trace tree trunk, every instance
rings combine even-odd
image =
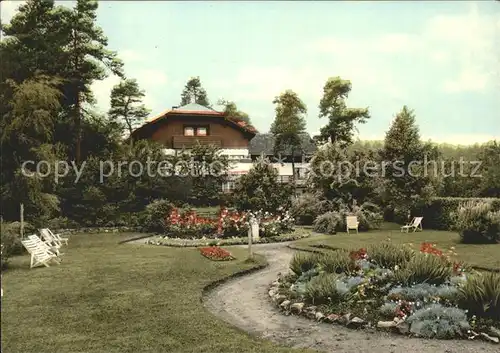
[[[76,144],[75,157],[77,165],[80,162],[81,158],[81,141],[82,137],[81,130],[81,108],[80,93],[78,90],[77,94],[75,108],[75,120],[76,140]]]
[[[293,192],[294,196],[296,196],[296,192],[295,177],[295,159],[294,161],[295,153],[295,149],[293,145],[291,150],[292,164],[292,184]]]

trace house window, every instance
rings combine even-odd
[[[184,126],[184,136],[207,136],[209,135],[208,130],[208,126]]]
[[[205,127],[198,127],[196,130],[196,135],[199,136],[207,136],[207,128]]]

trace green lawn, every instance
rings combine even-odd
[[[179,249],[153,246],[117,244],[126,235],[108,234],[80,235],[71,237],[62,265],[29,270],[29,256],[16,257],[11,260],[11,268],[2,273],[2,286],[4,290],[1,319],[2,351],[8,353],[71,353],[84,352],[101,353],[152,352],[156,353],[175,352],[289,352],[289,350],[252,337],[217,319],[204,309],[200,300],[203,287],[213,281],[256,265],[245,262],[246,254],[244,249],[229,248],[238,259],[230,262],[213,262],[201,256],[196,249]],[[257,257],[257,262],[263,264],[265,259]]]
[[[389,239],[394,243],[403,244],[413,244],[414,249],[418,249],[422,242],[429,242],[436,243],[438,248],[446,252],[453,246],[457,254],[456,258],[471,265],[500,269],[500,244],[488,244],[484,245],[462,244],[459,241],[459,235],[455,232],[444,231],[426,230],[422,232],[410,233],[401,233],[398,225],[385,223],[381,230],[358,233],[351,232],[351,234],[343,233],[339,233],[335,235],[321,235],[314,237],[299,240],[294,244],[298,247],[309,248],[314,245],[323,244],[334,247],[343,248],[358,248],[365,247],[370,244],[374,244]]]

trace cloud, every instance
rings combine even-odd
[[[164,86],[167,82],[167,76],[163,70],[159,69],[140,69],[136,70],[132,70],[129,77],[137,79],[139,86],[146,89],[155,87],[160,86]]]
[[[105,112],[109,110],[110,104],[110,94],[113,86],[117,85],[120,81],[119,76],[112,75],[107,78],[103,80],[94,82],[91,87],[92,91],[97,102],[96,106],[101,112]]]
[[[128,77],[137,79],[140,88],[146,92],[143,102],[147,107],[155,107],[155,103],[156,101],[152,95],[147,93],[155,88],[153,87],[162,86],[168,81],[166,75],[162,70],[148,69],[141,69],[131,73],[132,74]],[[110,95],[113,87],[120,82],[120,78],[115,75],[111,75],[103,80],[94,82],[91,87],[93,93],[97,101],[96,106],[101,112],[105,112],[109,110],[110,106]]]
[[[500,79],[500,63],[498,59],[500,53],[498,48],[500,36],[500,20],[496,14],[479,14],[477,4],[471,4],[467,12],[455,15],[437,15],[428,21],[423,34],[427,39],[430,47],[447,47],[446,53],[442,49],[438,55],[435,50],[430,53],[431,57],[439,57],[442,62],[450,62],[454,58],[459,68],[456,78],[443,83],[444,92],[454,93],[472,91],[483,91],[492,86]]]
[[[484,90],[487,86],[488,80],[488,75],[483,72],[479,71],[465,71],[469,69],[464,69],[457,78],[445,81],[443,88],[445,92],[450,93],[471,92]]]
[[[118,54],[119,58],[120,58],[126,63],[138,62],[145,59],[146,58],[141,52],[133,50],[127,49],[123,50],[121,50]]]
[[[17,10],[19,6],[24,4],[26,2],[24,1],[5,0],[0,2],[0,15],[1,23],[8,23],[17,11]]]
[[[332,54],[336,61],[346,61],[346,72],[356,70],[363,65],[371,67],[373,71],[377,71],[374,77],[363,77],[363,79],[385,86],[386,75],[390,74],[387,67],[390,59],[397,60],[400,56],[391,57],[391,55],[405,55],[412,60],[416,67],[428,72],[422,67],[427,63],[436,64],[449,71],[454,69],[454,77],[451,79],[444,76],[438,86],[447,93],[453,93],[473,91],[484,91],[493,86],[500,81],[500,19],[497,15],[489,13],[479,13],[477,4],[472,4],[463,13],[448,15],[437,15],[428,19],[417,33],[390,33],[358,38],[349,37],[321,38],[305,45],[305,49],[311,51],[315,54]],[[413,77],[417,83],[422,78],[417,74]],[[381,73],[380,68],[385,72]],[[399,83],[395,81],[393,85]]]

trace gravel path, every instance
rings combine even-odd
[[[255,245],[256,251],[266,257],[269,263],[268,267],[260,271],[229,281],[215,288],[204,297],[205,307],[211,312],[225,321],[235,326],[259,337],[269,339],[277,343],[294,348],[312,348],[320,351],[354,353],[436,353],[440,352],[453,353],[472,352],[499,353],[500,346],[479,341],[452,340],[448,341],[440,340],[426,340],[406,337],[375,331],[371,332],[367,330],[359,331],[348,329],[341,326],[315,322],[298,316],[286,316],[277,310],[267,294],[270,283],[276,279],[279,272],[286,272],[293,252],[286,247],[287,243],[269,244]]]

